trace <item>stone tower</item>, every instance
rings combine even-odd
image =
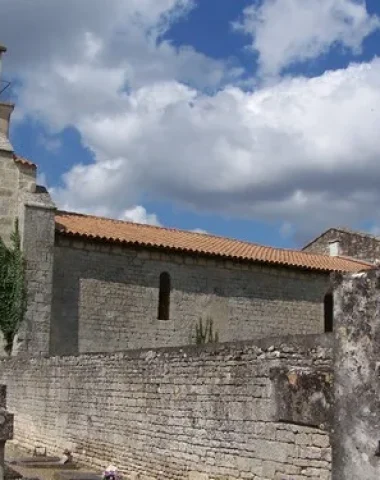
[[[11,116],[14,109],[14,104],[3,101],[0,93],[0,236],[8,245],[11,234],[14,229],[16,220],[19,216],[23,192],[35,193],[36,189],[36,166],[32,163],[25,160],[17,156],[9,139],[10,123]],[[0,44],[0,91],[1,93],[3,83],[1,82],[2,62],[2,58],[7,49]]]
[[[11,115],[14,109],[14,104],[3,101],[0,92],[0,236],[8,245],[17,219],[21,236],[21,243],[26,264],[25,276],[27,291],[27,312],[14,343],[14,354],[46,355],[49,350],[50,320],[52,291],[52,278],[54,254],[55,206],[45,188],[36,186],[36,179],[37,167],[31,162],[17,155],[14,150],[9,137]],[[0,44],[0,87],[1,85],[1,74],[2,58],[7,49]],[[0,357],[2,352],[0,340]]]

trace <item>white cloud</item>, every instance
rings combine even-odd
[[[41,146],[46,150],[53,153],[57,153],[61,148],[62,146],[62,142],[60,138],[59,137],[49,136],[43,133],[39,133],[41,134],[37,137],[37,143]]]
[[[47,186],[47,182],[46,175],[42,172],[38,172],[37,175],[36,181],[37,185],[43,186]]]
[[[89,166],[76,167],[65,176],[65,188],[58,193],[64,199],[69,199],[81,208],[94,208],[98,205],[107,205],[114,216],[120,216],[126,202],[134,202],[142,194],[157,199],[168,199],[192,208],[291,223],[299,230],[309,233],[330,224],[359,221],[366,212],[373,212],[380,199],[378,184],[380,173],[378,133],[380,126],[380,60],[364,65],[353,65],[347,69],[328,73],[319,78],[284,80],[275,86],[248,93],[230,86],[211,97],[174,82],[143,87],[119,99],[120,113],[99,118],[93,115],[80,119],[78,126],[84,140],[97,154],[97,162]]]
[[[252,36],[252,48],[259,54],[259,64],[263,75],[276,75],[292,64],[316,58],[325,53],[334,45],[338,45],[349,50],[354,54],[360,52],[363,40],[372,32],[380,27],[380,21],[377,16],[368,14],[364,0],[264,0],[263,2],[247,7],[244,11],[243,20],[234,24],[236,28]]]
[[[2,42],[9,47],[6,63],[7,73],[22,77],[24,88],[19,89],[19,107],[28,112],[38,113],[44,119],[50,114],[49,122],[52,123],[51,113],[55,111],[53,127],[61,128],[64,123],[71,122],[74,126],[78,117],[88,113],[111,113],[116,109],[115,102],[121,92],[159,81],[177,80],[201,88],[207,87],[216,88],[222,83],[234,78],[241,73],[239,69],[229,68],[228,62],[213,60],[189,47],[174,47],[168,40],[162,40],[162,36],[172,23],[189,11],[193,5],[192,0],[70,0],[35,0],[28,2],[21,0],[1,0],[1,12],[0,25]],[[64,112],[59,111],[65,101]]]
[[[294,232],[294,227],[291,223],[287,222],[285,222],[281,225],[280,230],[280,234],[284,239],[290,238],[294,235],[295,231]]]
[[[378,132],[380,125],[380,60],[311,78],[280,79],[276,85],[248,92],[225,82],[235,77],[224,62],[215,61],[190,49],[175,49],[169,42],[159,43],[159,34],[191,3],[177,0],[108,0],[106,10],[104,0],[68,0],[64,3],[50,0],[35,0],[32,5],[18,0],[2,0],[1,31],[5,41],[16,53],[12,68],[23,77],[24,83],[19,96],[19,104],[23,111],[44,122],[52,134],[70,125],[77,128],[84,144],[94,153],[94,164],[88,165],[78,164],[62,177],[62,187],[53,189],[53,195],[61,208],[149,223],[159,222],[157,218],[140,206],[143,198],[166,200],[195,209],[249,217],[291,226],[298,232],[308,235],[326,226],[345,223],[353,224],[367,215],[376,223],[380,173]],[[331,45],[329,38],[351,48],[359,46],[365,32],[377,22],[366,15],[363,6],[357,5],[351,13],[352,43],[348,39],[348,30],[334,36],[317,35],[316,44]],[[30,41],[30,58],[23,57],[20,48],[25,45],[9,26],[20,15],[19,28]],[[299,58],[299,43],[290,39],[286,62]],[[40,30],[27,21],[28,16],[39,22]],[[206,94],[203,86],[215,88],[216,94]],[[277,67],[263,66],[273,72],[284,67],[277,62]],[[340,0],[341,9],[353,2]],[[281,229],[287,235],[289,227]]]
[[[155,225],[156,227],[161,225],[157,217],[157,215],[153,214],[149,214],[143,206],[135,206],[131,208],[124,211],[120,219],[128,221],[135,223]]]

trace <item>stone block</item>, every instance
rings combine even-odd
[[[102,480],[102,475],[98,473],[89,471],[90,472],[78,471],[57,471],[59,472],[55,472],[53,476],[53,480]]]
[[[331,370],[324,370],[317,368],[299,368],[290,369],[276,368],[271,370],[271,378],[275,389],[276,409],[276,421],[293,423],[316,427],[324,426],[331,428],[332,423],[333,399],[332,376]]]
[[[210,478],[208,474],[195,471],[191,471],[188,475],[188,480],[209,480]]]

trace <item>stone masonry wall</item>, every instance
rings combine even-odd
[[[374,262],[378,259],[380,259],[380,242],[379,238],[369,234],[348,231],[336,229],[331,229],[319,237],[313,242],[306,246],[303,250],[311,253],[315,253],[329,255],[329,242],[337,240],[340,242],[340,255],[347,256],[370,262]]]
[[[22,245],[24,257],[26,261],[26,268],[25,275],[27,287],[27,309],[24,320],[14,342],[13,354],[26,353],[37,355],[44,355],[49,354],[52,295],[52,285],[54,254],[55,209],[47,193],[29,195],[33,201],[25,195],[25,205],[21,208],[20,219],[20,225],[22,232]]]
[[[140,480],[156,478],[162,480],[196,478],[194,472],[205,475],[201,478],[219,478],[261,480],[330,480],[331,451],[327,432],[318,427],[284,422],[278,410],[271,372],[279,368],[292,372],[288,379],[295,389],[293,378],[297,371],[308,372],[332,367],[332,340],[325,335],[260,340],[256,342],[210,346],[202,349],[194,347],[149,351],[139,351],[107,355],[94,354],[75,357],[35,358],[16,358],[0,362],[0,382],[7,385],[9,411],[15,414],[15,437],[23,446],[34,448],[37,444],[46,446],[49,454],[60,453],[68,447],[78,459],[103,469],[112,462],[132,479],[140,472]],[[310,399],[316,395],[312,388]]]
[[[0,151],[0,237],[4,240],[6,244],[9,244],[11,234],[14,229],[15,221],[18,211],[18,193],[19,171],[13,159],[13,153],[9,152]]]
[[[323,332],[323,298],[329,287],[329,276],[281,268],[273,268],[186,256],[100,244],[93,244],[57,237],[56,242],[54,264],[54,281],[51,335],[51,354],[71,354],[91,352],[110,352],[128,349],[183,345],[189,344],[199,318],[212,317],[221,342],[231,341],[286,334],[315,334]],[[159,280],[161,272],[169,272],[171,280],[170,320],[157,320]]]
[[[13,158],[13,152],[0,151],[0,236],[8,245],[11,234],[14,230],[16,217],[18,219],[19,207],[22,202],[22,196],[24,192],[35,192],[35,187],[36,171],[34,168],[20,164],[16,164]]]
[[[379,408],[380,388],[380,279],[380,269],[363,274],[349,275],[336,280],[336,316],[337,328],[334,369],[335,375],[335,412],[333,474],[333,480],[378,480],[380,471],[380,412]]]

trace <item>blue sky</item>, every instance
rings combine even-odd
[[[12,142],[16,151],[38,163],[41,182],[47,184],[58,206],[67,209],[187,229],[196,229],[270,245],[295,247],[330,226],[339,225],[379,232],[380,222],[377,205],[380,198],[380,145],[377,138],[380,124],[380,5],[377,1],[341,0],[91,0],[35,0],[32,7],[24,0],[1,0],[0,41],[8,46],[3,77],[14,82],[7,94],[17,105],[12,127]]]

